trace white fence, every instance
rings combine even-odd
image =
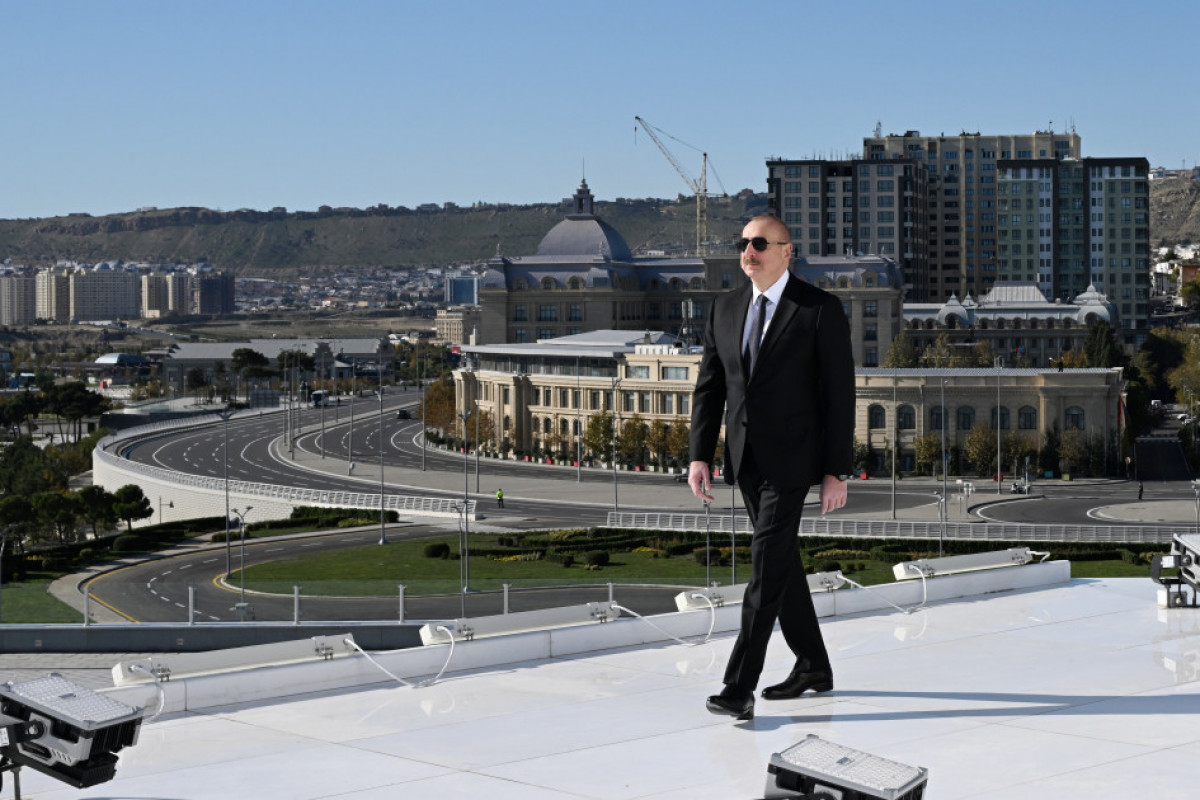
[[[227,490],[231,507],[239,509],[253,504],[253,513],[245,518],[249,521],[286,517],[295,506],[378,509],[381,505],[379,493],[323,490],[190,474],[132,461],[124,457],[128,443],[171,431],[224,424],[220,416],[215,414],[140,426],[116,432],[101,440],[93,452],[93,482],[111,491],[130,483],[138,484],[154,506],[157,514],[142,524],[203,516],[223,516]],[[455,518],[461,516],[461,501],[449,498],[425,497],[384,493],[382,508],[412,515]],[[468,501],[468,515],[474,520],[476,502]]]
[[[842,519],[802,519],[799,529],[800,535],[854,538],[903,539],[934,539],[1027,542],[1059,542],[1161,544],[1169,543],[1176,534],[1194,532],[1195,526],[1037,525],[994,523],[946,523],[944,535],[941,523]],[[608,512],[607,527],[700,532],[727,532],[731,531],[729,515]],[[747,516],[736,516],[737,533],[751,533],[752,529]]]

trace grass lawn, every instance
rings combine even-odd
[[[273,562],[246,568],[246,587],[256,591],[290,594],[294,585],[301,585],[303,594],[325,596],[395,596],[398,584],[404,584],[408,594],[419,595],[457,592],[461,584],[459,559],[426,558],[422,552],[429,543],[445,542],[457,553],[457,537],[393,542],[385,546],[369,545]],[[699,586],[705,583],[707,570],[690,555],[667,557],[646,552],[613,552],[609,565],[592,571],[579,562],[567,568],[554,561],[500,561],[474,555],[469,561],[471,585],[481,591],[500,590],[506,582],[514,588],[541,586],[606,583]],[[1072,563],[1073,577],[1149,577],[1149,565],[1129,565],[1120,561],[1085,561]],[[843,562],[843,574],[860,584],[869,585],[893,582],[892,563],[854,559],[863,569],[851,571]],[[733,582],[729,565],[711,568],[711,579],[725,586]],[[474,544],[481,549],[496,549],[496,537],[484,534],[471,537]],[[749,563],[737,564],[737,581],[744,582],[749,576]]]
[[[2,590],[2,600],[0,612],[4,624],[26,624],[83,623],[83,613],[60,601],[48,593],[49,579],[37,579],[19,583],[6,583]]]

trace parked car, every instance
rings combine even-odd
[[[408,409],[402,408],[397,411],[397,419],[412,419],[412,412]]]
[[[1032,486],[1024,482],[1019,481],[1012,483],[1010,493],[1013,494],[1030,494]]]

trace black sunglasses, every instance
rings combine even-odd
[[[753,246],[755,251],[762,252],[766,250],[771,244],[782,245],[790,244],[789,242],[779,241],[770,241],[763,237],[754,237],[749,239],[744,237],[735,240],[734,244],[739,252],[744,252],[748,245]]]

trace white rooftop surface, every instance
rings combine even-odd
[[[926,799],[979,798],[1177,798],[1193,796],[1200,742],[1200,609],[1159,609],[1155,584],[1145,579],[1079,580],[933,603],[911,615],[884,609],[822,619],[834,666],[836,687],[830,694],[780,702],[758,701],[755,720],[743,723],[707,713],[704,698],[717,690],[734,634],[721,633],[695,646],[666,642],[453,672],[427,688],[410,688],[391,682],[175,714],[143,725],[137,746],[123,751],[114,781],[79,791],[26,768],[20,778],[28,798],[253,798],[257,800],[473,798],[551,800],[570,798],[761,798],[770,757],[809,735],[930,771]],[[790,671],[790,657],[778,633],[769,652],[763,685],[780,680]]]

